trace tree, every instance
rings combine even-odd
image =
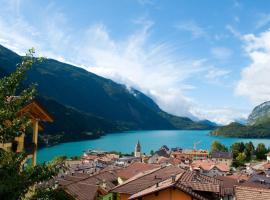
[[[226,146],[222,144],[218,141],[213,141],[211,147],[211,152],[219,151],[223,152],[227,152],[229,150],[225,147]]]
[[[25,78],[26,73],[34,63],[34,59],[33,55],[34,51],[32,48],[23,59],[21,63],[17,65],[17,69],[10,75],[0,79],[0,138],[0,142],[6,143],[7,142],[13,141],[16,136],[19,136],[24,133],[24,129],[30,126],[30,121],[25,114],[18,117],[17,114],[22,107],[28,102],[32,99],[35,92],[35,87],[33,85],[21,91],[19,91],[22,82]],[[15,98],[15,96],[19,96],[19,98]]]
[[[154,150],[151,150],[150,153],[151,156],[155,155],[154,154]]]
[[[246,161],[250,161],[253,155],[254,155],[255,149],[255,148],[252,142],[251,141],[245,144],[245,148],[244,152],[246,156]]]
[[[231,146],[231,151],[233,154],[233,158],[235,159],[238,155],[239,153],[243,153],[245,149],[245,146],[243,142],[235,142],[237,143],[233,143]]]
[[[234,163],[238,166],[243,166],[245,163],[246,157],[245,153],[239,153],[235,160],[236,160],[236,163]]]
[[[14,138],[24,133],[26,129],[30,127],[31,121],[28,119],[26,114],[22,114],[18,115],[19,111],[31,100],[34,98],[35,91],[35,86],[33,85],[23,89],[22,83],[26,76],[27,72],[36,61],[40,61],[34,57],[34,49],[30,49],[19,65],[18,63],[16,70],[8,76],[0,79],[0,142],[3,143],[14,141]],[[61,167],[61,163],[57,160],[53,161],[48,164],[43,164],[33,167],[29,166],[23,167],[22,164],[26,157],[27,156],[25,152],[19,153],[11,152],[0,149],[0,199],[5,200],[5,199],[12,200],[24,199],[27,194],[31,194],[34,196],[38,193],[39,189],[32,190],[39,183],[49,180],[58,173]],[[46,199],[45,197],[40,199]]]
[[[256,148],[256,158],[260,160],[266,159],[266,153],[268,152],[264,144],[263,143],[259,143]]]

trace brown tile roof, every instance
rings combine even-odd
[[[69,194],[76,199],[81,200],[94,200],[96,195],[97,189],[98,191],[98,186],[94,185],[90,185],[81,183],[77,183],[75,184],[71,184],[65,187],[65,191]]]
[[[193,189],[193,190],[200,191],[207,191],[215,193],[220,193],[220,186],[222,185],[222,181],[219,180],[215,178],[200,174],[199,174],[192,172],[186,171],[181,177],[178,181],[179,182],[184,185]]]
[[[223,183],[223,187],[222,187],[224,194],[229,195],[233,195],[234,193],[234,187],[235,185],[239,185],[240,184],[238,180],[238,179],[233,176],[220,176],[216,177],[217,179],[222,181]]]
[[[116,187],[111,191],[115,193],[120,193],[129,194],[131,195],[136,193],[157,183],[165,180],[175,174],[178,174],[184,171],[184,170],[174,166],[168,166],[170,167],[165,167],[154,169],[151,171],[137,175],[136,177],[133,177],[122,184]]]
[[[171,186],[176,187],[192,196],[197,199],[209,199],[208,197],[204,197],[201,193],[205,193],[218,194],[216,195],[223,194],[221,191],[222,181],[214,178],[181,169],[173,166],[168,166],[170,167],[165,167],[157,169],[152,170],[152,171],[145,174],[141,174],[131,178],[122,184],[114,188],[111,192],[116,193],[120,193],[127,194],[131,195],[131,200],[147,194],[154,192],[158,190],[162,190],[166,188]],[[171,175],[176,175],[176,181],[172,183]],[[158,182],[158,188],[156,185]]]
[[[235,194],[236,200],[270,200],[270,189],[256,188],[252,187],[240,186],[236,186],[235,189]]]
[[[199,175],[195,173],[191,172],[183,171],[176,175],[176,177],[175,181],[172,181],[172,177],[165,180],[153,185],[142,190],[132,195],[129,199],[134,199],[153,193],[157,191],[163,190],[170,187],[178,188],[180,190],[190,195],[196,199],[200,200],[211,199],[211,197],[207,197],[203,195],[210,193],[220,194],[220,190],[222,183],[222,182],[214,178],[203,175]]]
[[[154,185],[139,192],[134,194],[130,197],[129,198],[130,200],[139,198],[140,197],[153,193],[159,191],[163,190],[170,187],[178,188],[180,190],[190,195],[198,200],[206,200],[208,199],[195,192],[190,188],[176,181],[182,176],[183,173],[181,173],[176,176],[176,180],[174,183],[171,178],[168,179],[159,183],[158,185]]]
[[[118,176],[126,180],[142,172],[148,171],[154,169],[159,168],[159,166],[157,165],[151,164],[147,164],[139,162],[134,162],[136,163],[133,163],[127,167],[122,169],[118,170]]]
[[[96,193],[101,190],[104,192],[108,191],[117,185],[117,175],[115,171],[104,171],[106,172],[101,172],[101,173],[90,176],[87,174],[78,173],[74,173],[74,175],[67,175],[63,177],[65,178],[59,178],[58,180],[60,187],[61,187],[68,193],[74,197],[79,200],[90,200],[94,199]]]
[[[131,198],[128,199],[135,199],[139,197],[144,196],[148,194],[168,188],[174,185],[176,183],[172,182],[171,178],[170,178],[168,179],[167,179],[163,181],[158,183],[158,185],[155,184],[143,190],[136,193],[129,197]],[[181,176],[182,173],[181,173],[177,175],[177,179],[178,179],[180,175]]]
[[[216,167],[218,169],[223,172],[228,172],[229,170],[229,166],[224,163],[220,163],[210,160],[195,160],[197,161],[193,161],[192,165],[191,163],[192,168],[200,168],[204,170],[208,171]]]

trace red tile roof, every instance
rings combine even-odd
[[[126,180],[142,172],[148,171],[154,169],[159,168],[159,166],[157,165],[151,164],[147,164],[139,162],[134,162],[136,163],[133,163],[127,167],[122,169],[118,170],[118,176]]]
[[[229,170],[229,166],[224,163],[220,163],[210,160],[195,160],[197,161],[193,161],[193,163],[191,165],[192,168],[200,168],[206,171],[210,171],[212,169],[216,167],[218,169],[223,172],[228,172]]]
[[[155,169],[148,173],[139,175],[128,180],[121,185],[114,188],[111,192],[116,193],[120,193],[127,194],[131,195],[131,199],[134,199],[160,189],[164,189],[168,187],[174,186],[198,199],[205,199],[201,193],[221,194],[222,181],[214,178],[192,172],[181,169],[173,166],[168,166],[170,167],[166,167]],[[176,182],[172,183],[171,175],[176,175]],[[158,183],[158,189],[156,184]]]
[[[256,188],[252,187],[240,186],[236,186],[235,189],[235,194],[236,200],[270,200],[270,189]]]
[[[198,174],[191,172],[183,171],[176,175],[175,180],[174,182],[171,177],[165,180],[144,189],[132,195],[129,199],[136,199],[143,196],[153,193],[157,191],[163,190],[170,187],[176,188],[188,194],[196,199],[201,200],[211,199],[211,197],[204,196],[205,194],[209,195],[209,193],[220,194],[220,190],[221,188],[222,182],[214,178]]]
[[[184,170],[177,167],[171,166],[167,167],[165,167],[154,169],[150,171],[145,173],[139,174],[135,177],[133,177],[122,184],[116,187],[111,191],[115,193],[120,193],[129,194],[131,195],[136,193],[157,183],[167,179],[173,175],[174,174],[178,174],[184,171]]]
[[[73,175],[67,175],[62,178],[58,178],[59,185],[68,193],[74,197],[79,200],[94,200],[95,194],[99,191],[103,191],[101,192],[105,193],[117,185],[117,176],[115,171],[104,171],[106,172],[101,172],[101,173],[90,176],[88,174],[76,173]]]

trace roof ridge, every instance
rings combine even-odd
[[[145,172],[147,173],[143,173],[143,172],[138,174],[138,175],[141,174],[141,176],[138,176],[135,180],[135,178],[137,175],[134,176],[129,179],[123,183],[119,185],[116,186],[110,190],[110,191],[123,186],[131,182],[139,179],[145,176],[153,173],[157,171],[158,171],[164,167],[160,167],[158,168],[147,171]]]
[[[165,186],[162,186],[162,183],[164,183],[168,182],[171,178],[172,177],[169,177],[166,179],[158,183],[161,184],[157,190],[154,191],[156,191],[163,190],[172,186],[174,186],[178,183],[177,182],[179,179],[184,173],[185,172],[181,172],[179,173],[175,176],[179,175],[179,176],[175,182],[170,182],[172,183]],[[153,187],[155,187],[156,183],[152,185],[148,187],[147,187],[140,191],[136,193],[131,195],[131,197],[134,196],[134,195],[144,191]],[[147,194],[151,193],[152,192],[148,192]]]
[[[95,177],[98,175],[103,174],[108,172],[111,173],[109,171],[105,171],[97,174],[94,174],[94,175],[84,178],[74,181],[72,181],[72,182],[65,185],[66,186],[67,186],[77,183],[84,181],[91,178],[95,178],[99,180],[99,179]],[[91,185],[95,185],[93,184],[88,184]]]

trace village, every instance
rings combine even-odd
[[[59,175],[56,180],[56,185],[60,188],[64,189],[67,193],[76,199],[84,200],[89,199],[107,200],[152,199],[195,199],[199,200],[212,199],[222,199],[227,200],[234,199],[238,200],[261,199],[270,199],[270,153],[267,154],[267,160],[247,163],[243,166],[238,168],[232,167],[233,159],[233,154],[230,152],[224,152],[220,151],[210,152],[206,150],[171,148],[171,149],[164,145],[150,155],[146,155],[142,153],[142,149],[139,140],[135,147],[134,155],[124,156],[111,152],[92,150],[88,150],[78,159],[71,160],[71,159],[66,160],[67,170]]]
[[[217,199],[230,200],[239,200],[270,199],[270,153],[263,143],[259,143],[256,147],[250,142],[246,143],[240,142],[233,143],[229,149],[218,141],[212,141],[211,150],[197,148],[198,142],[194,142],[193,149],[184,149],[180,147],[170,148],[164,144],[158,149],[147,154],[143,153],[143,147],[139,141],[134,145],[134,152],[130,154],[123,154],[119,152],[110,152],[91,149],[85,150],[82,156],[77,156],[73,158],[60,158],[63,160],[59,166],[61,170],[47,180],[38,182],[34,188],[44,190],[49,186],[55,191],[62,191],[72,199],[83,200],[146,200],[150,199],[165,200],[175,200],[179,199],[192,200],[213,200]],[[37,141],[39,128],[39,124],[37,119],[49,122],[53,120],[37,101],[33,101],[23,108],[20,112],[27,112],[33,121],[33,128],[32,141],[34,147],[26,159],[22,160],[20,166],[27,168],[27,159],[31,158],[32,166],[37,169]],[[15,156],[24,150],[24,134],[19,137],[16,137],[14,143],[3,143],[0,147],[8,152],[15,152]]]

